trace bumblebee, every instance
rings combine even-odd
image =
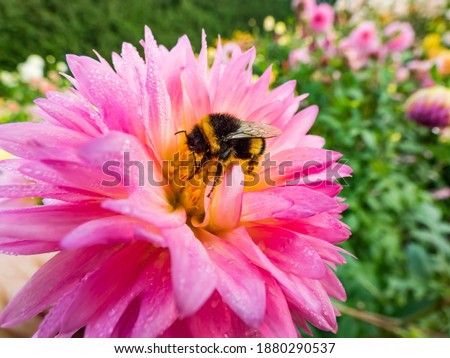
[[[203,168],[208,162],[213,161],[217,162],[213,185],[208,197],[209,199],[220,178],[226,165],[235,159],[249,161],[245,169],[248,174],[253,174],[255,167],[259,164],[260,158],[264,153],[266,145],[265,138],[277,137],[281,132],[278,128],[262,123],[250,122],[241,120],[229,114],[221,113],[214,113],[204,117],[194,126],[189,134],[185,131],[179,131],[174,134],[185,133],[186,137],[186,143],[194,158],[194,165],[195,169],[188,179],[189,180]],[[202,158],[199,162],[197,156]]]

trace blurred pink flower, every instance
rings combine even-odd
[[[411,47],[413,43],[415,38],[415,34],[413,28],[409,23],[405,22],[393,22],[386,27],[384,31],[385,35],[390,38],[386,44],[387,49],[392,52],[400,52],[405,50]]]
[[[309,64],[311,60],[308,48],[298,48],[293,50],[289,53],[288,63],[289,62],[290,67],[295,69],[298,68],[299,64]]]
[[[43,123],[15,123],[0,126],[0,146],[19,157],[0,163],[3,169],[26,176],[30,184],[0,186],[0,196],[7,198],[36,196],[44,198],[44,205],[0,212],[0,250],[12,254],[31,254],[61,251],[35,274],[3,312],[1,324],[8,328],[48,310],[36,337],[69,337],[84,327],[85,337],[298,337],[296,324],[309,333],[308,322],[323,330],[336,332],[336,311],[329,297],[345,301],[345,291],[334,273],[337,264],[345,264],[344,250],[334,245],[346,240],[350,234],[348,227],[340,222],[340,214],[346,207],[338,196],[342,186],[332,181],[337,177],[350,176],[350,168],[337,162],[341,154],[323,149],[324,138],[307,134],[319,111],[314,105],[296,113],[304,96],[294,96],[295,82],[291,81],[269,92],[270,68],[255,82],[251,73],[256,50],[234,51],[229,63],[223,64],[220,42],[212,66],[208,66],[205,35],[199,57],[195,57],[187,36],[183,36],[169,53],[160,50],[150,30],[146,27],[143,60],[132,45],[124,43],[121,55],[113,54],[114,69],[99,55],[99,60],[71,55],[67,57],[74,87],[71,93],[47,92],[47,99],[36,100]],[[252,186],[247,182],[240,165],[226,167],[223,180],[209,200],[205,185],[198,187],[186,180],[182,185],[175,181],[176,153],[189,156],[184,137],[173,133],[182,130],[190,131],[201,118],[211,113],[228,113],[251,122],[267,123],[282,130],[281,136],[266,140],[271,162],[261,165],[258,175],[267,177],[270,172],[273,184],[262,180]],[[169,178],[163,186],[141,180],[138,163],[152,163],[154,181]],[[114,168],[127,174],[111,184],[111,171],[104,163],[115,163]],[[291,163],[282,170],[270,163]],[[135,164],[127,166],[126,154]]]
[[[434,63],[432,61],[426,60],[422,61],[418,60],[415,60],[408,63],[407,67],[410,71],[414,73],[415,77],[421,82],[422,87],[429,87],[434,86],[434,82],[431,76],[431,67],[432,69]]]
[[[355,71],[360,69],[364,67],[368,64],[369,60],[369,56],[364,52],[359,51],[359,49],[354,47],[353,44],[349,38],[345,38],[341,40],[339,46],[339,50],[343,55],[346,59],[350,68]]]
[[[317,0],[292,0],[291,5],[292,10],[295,11],[299,11],[302,16],[309,16],[310,12],[317,6],[316,1]]]
[[[362,54],[370,55],[375,54],[380,50],[381,44],[377,31],[375,24],[371,21],[364,21],[355,28],[350,34],[348,38],[348,45],[358,52]]]
[[[410,76],[410,72],[408,68],[404,67],[399,67],[396,71],[396,79],[398,83],[401,83],[407,80]]]
[[[309,14],[309,25],[314,32],[325,32],[330,29],[333,25],[334,19],[334,10],[332,6],[326,3],[322,3],[312,8]]]
[[[433,87],[421,89],[413,94],[408,100],[406,104],[406,113],[408,117],[416,122],[429,127],[437,127],[442,128],[447,127],[450,123],[450,89],[443,87]]]

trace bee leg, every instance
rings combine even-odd
[[[253,155],[249,161],[246,170],[247,168],[247,174],[253,175],[255,170],[255,168],[258,164],[259,163],[258,156],[254,155]]]
[[[199,173],[200,171],[205,165],[209,159],[206,155],[202,157],[200,163],[198,162],[194,153],[193,152],[194,160],[194,165],[195,169],[189,177],[188,180],[192,179],[194,176],[195,175]]]
[[[217,163],[217,169],[215,173],[214,180],[212,187],[207,197],[210,198],[222,174],[223,168],[223,166],[221,162],[219,160]]]

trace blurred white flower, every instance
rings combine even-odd
[[[41,80],[44,76],[44,69],[45,63],[44,59],[37,55],[30,55],[25,62],[18,65],[18,70],[22,81],[27,82],[27,83],[36,80]]]
[[[274,29],[275,25],[275,20],[273,16],[268,16],[264,19],[263,26],[264,30],[268,32],[272,31]]]
[[[0,82],[6,86],[9,87],[14,87],[18,85],[19,78],[18,77],[16,73],[14,73],[6,71],[1,71],[0,74]]]
[[[66,63],[62,62],[58,62],[56,65],[56,70],[59,72],[66,72],[68,71],[68,67],[67,67]]]

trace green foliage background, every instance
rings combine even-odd
[[[33,53],[43,56],[52,55],[63,61],[65,53],[92,54],[92,49],[96,49],[107,58],[112,51],[119,51],[122,42],[126,41],[135,44],[143,37],[144,25],[149,25],[159,43],[172,47],[181,34],[187,34],[197,50],[200,46],[201,28],[205,29],[210,38],[215,38],[219,34],[225,37],[230,36],[233,30],[238,29],[245,30],[250,28],[248,20],[253,19],[260,24],[266,15],[271,14],[277,18],[283,18],[290,13],[290,0],[213,0],[102,0],[98,1],[88,0],[67,1],[63,0],[1,0],[0,5],[0,68],[13,69],[29,55]]]

